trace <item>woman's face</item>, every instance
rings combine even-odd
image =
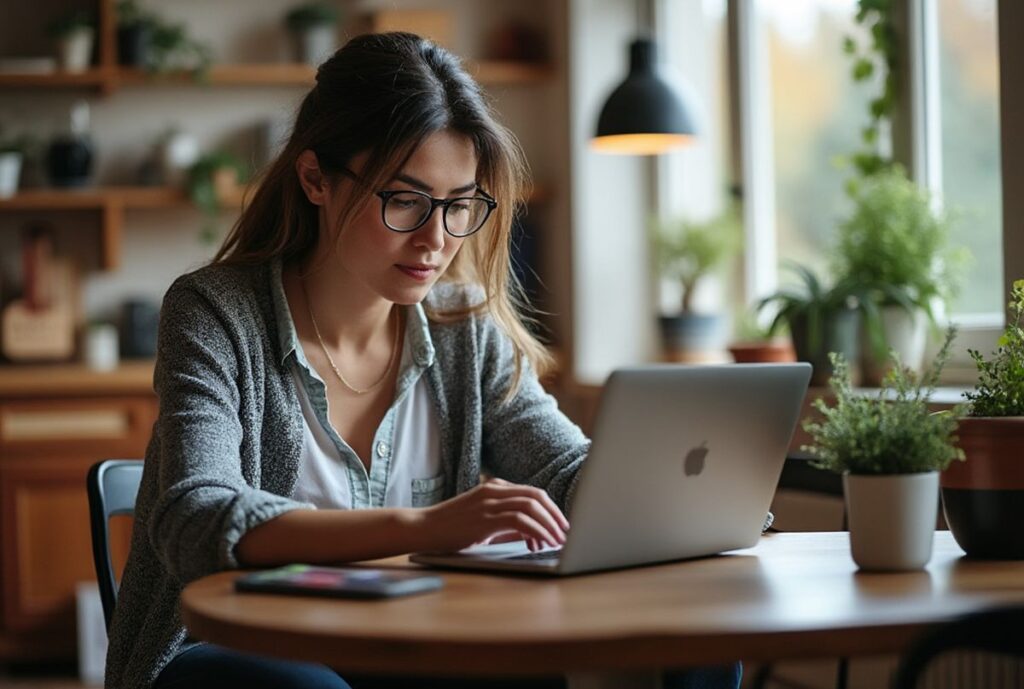
[[[383,223],[380,198],[372,196],[365,208],[336,240],[337,258],[343,270],[359,284],[386,300],[400,304],[412,304],[422,301],[432,286],[446,270],[466,239],[453,237],[443,230],[443,208],[437,207],[424,225],[413,231],[402,233],[391,230]],[[476,191],[477,156],[471,140],[463,135],[444,130],[427,137],[404,166],[386,186],[385,190],[418,190],[437,198],[451,198],[474,195]],[[325,205],[326,218],[336,218],[352,189],[352,180],[342,177]],[[350,162],[350,170],[359,176],[367,156],[361,153]]]

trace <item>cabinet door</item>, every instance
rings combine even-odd
[[[60,636],[73,632],[75,586],[78,581],[95,581],[85,480],[93,458],[46,460],[31,458],[17,458],[0,464],[0,503],[3,507],[3,624],[7,631],[50,631]],[[111,538],[116,567],[122,566],[127,552],[131,526],[130,519],[121,519],[111,523]]]
[[[90,466],[104,458],[142,458],[155,414],[156,401],[149,397],[105,399],[20,400],[0,403],[0,628],[0,656],[70,658],[75,654],[75,588],[78,581],[95,581],[85,480]],[[112,555],[116,572],[121,570],[127,555],[131,529],[131,518],[117,518],[110,523]]]

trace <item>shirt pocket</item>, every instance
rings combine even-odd
[[[413,479],[411,484],[412,502],[412,507],[427,507],[442,501],[444,490],[444,473],[431,478],[417,479]]]

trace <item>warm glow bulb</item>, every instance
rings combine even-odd
[[[592,149],[601,153],[627,155],[654,155],[663,153],[689,145],[693,140],[693,136],[681,134],[649,133],[645,134],[626,134],[602,136],[593,138],[590,143]]]

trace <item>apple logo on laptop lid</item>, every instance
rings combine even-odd
[[[706,458],[709,451],[706,440],[700,446],[690,449],[683,461],[683,473],[687,476],[693,476],[698,475],[703,472],[706,462]]]

